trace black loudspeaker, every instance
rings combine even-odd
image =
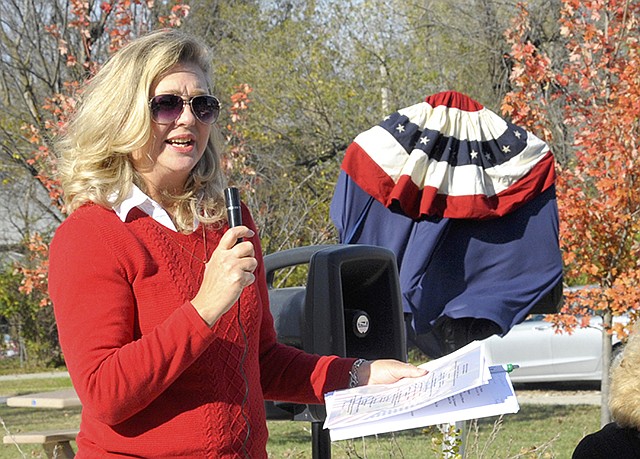
[[[317,251],[311,258],[306,289],[302,348],[306,351],[318,354],[373,359],[390,358],[406,361],[406,342],[400,289],[395,255],[387,249],[363,245],[341,245]]]
[[[297,248],[265,256],[265,264],[270,301],[278,341],[315,354],[374,359],[389,358],[406,361],[406,343],[405,330],[396,260],[392,251],[381,247],[362,245],[322,245]],[[290,419],[315,422],[324,421],[325,413],[323,406],[299,405],[277,402],[267,405],[268,419]],[[273,284],[275,272],[285,268],[307,263],[309,267],[306,286],[274,288]]]

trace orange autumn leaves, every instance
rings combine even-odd
[[[638,162],[640,139],[640,3],[631,1],[615,0],[606,2],[563,0],[560,18],[560,31],[564,49],[553,59],[542,49],[523,39],[531,32],[528,10],[520,4],[520,12],[506,36],[513,50],[509,56],[513,65],[511,80],[513,89],[504,100],[502,110],[517,122],[528,127],[546,140],[552,149],[568,147],[573,154],[558,164],[557,190],[560,215],[560,240],[565,266],[565,280],[573,284],[587,284],[596,286],[566,300],[565,311],[569,314],[560,321],[569,328],[580,325],[574,316],[588,308],[615,316],[629,313],[633,320],[640,305],[639,231],[640,227],[640,169]],[[623,336],[627,332],[617,325],[611,331]]]

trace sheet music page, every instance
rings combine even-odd
[[[327,393],[325,399],[327,414],[324,427],[329,429],[372,421],[410,412],[457,394],[487,383],[490,378],[490,373],[486,361],[484,345],[479,342],[473,342],[453,353],[439,359],[428,362],[422,366],[430,371],[422,377],[403,379],[394,384],[366,386]]]
[[[487,384],[479,386],[449,397],[419,409],[398,415],[359,424],[330,429],[330,437],[332,441],[341,440],[438,424],[449,423],[510,413],[515,413],[519,411],[519,406],[508,373],[500,366],[495,366],[490,368],[492,377]]]

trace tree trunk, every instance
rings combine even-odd
[[[387,86],[387,82],[388,76],[387,69],[385,63],[381,63],[379,68],[381,76],[382,83],[381,90],[381,100],[382,116],[388,115],[390,110],[389,105],[389,89]]]
[[[602,342],[602,368],[601,391],[601,427],[611,422],[611,416],[608,404],[610,388],[610,373],[612,353],[612,335],[606,331],[610,329],[612,322],[612,315],[610,311],[606,311],[603,317]]]

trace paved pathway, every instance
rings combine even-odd
[[[24,374],[0,375],[0,382],[5,381],[9,381],[33,379],[39,379],[58,378],[56,377],[64,378],[68,378],[69,376],[68,372],[64,371],[53,371],[49,372],[35,373]],[[2,389],[0,383],[0,404],[6,404],[6,396],[2,394]]]
[[[548,391],[538,390],[534,391],[520,390],[516,389],[515,391],[518,401],[521,405],[528,404],[557,405],[572,405],[577,404],[594,405],[601,406],[601,395],[599,391]]]

